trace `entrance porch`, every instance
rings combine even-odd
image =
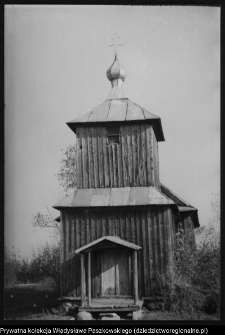
[[[76,250],[75,253],[80,254],[81,258],[81,306],[79,310],[102,312],[103,311],[128,311],[139,310],[142,303],[138,297],[138,275],[137,252],[141,247],[115,236],[104,236]]]

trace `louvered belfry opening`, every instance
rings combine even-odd
[[[131,310],[139,309],[144,299],[155,297],[159,294],[157,276],[172,268],[174,259],[174,247],[176,227],[178,222],[182,222],[187,231],[199,225],[197,211],[194,207],[186,203],[165,186],[160,183],[158,143],[165,140],[160,118],[126,98],[122,86],[126,76],[126,72],[116,54],[114,62],[108,70],[107,75],[112,87],[108,97],[105,101],[86,113],[66,123],[76,135],[77,163],[77,189],[70,195],[53,206],[60,211],[61,238],[60,269],[61,297],[69,297],[82,303],[80,309],[89,310],[99,308],[105,310],[109,308]]]
[[[112,127],[107,127],[107,144],[109,145],[116,144],[120,144],[120,126],[110,126]]]

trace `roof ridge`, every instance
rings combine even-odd
[[[148,187],[152,187],[160,193],[169,200],[171,200],[176,204],[174,201],[174,200],[171,199],[164,194],[157,188],[153,185]],[[161,183],[160,182],[160,184],[161,184]]]
[[[127,99],[127,106],[126,110],[125,121],[126,121],[127,114],[128,110],[128,103],[129,99]]]
[[[161,118],[156,115],[148,111],[147,110],[136,103],[128,99],[128,100],[134,104],[139,107],[144,111],[145,111],[150,114],[160,119]]]
[[[109,106],[109,107],[106,120],[107,121],[109,115],[110,107],[111,109],[112,100],[114,99],[111,99]],[[106,100],[105,99],[105,101],[106,101]]]
[[[154,114],[143,108],[142,108],[144,111],[152,115],[161,120],[162,119],[158,116]]]
[[[93,111],[92,113],[93,110],[91,110],[87,121],[88,122],[90,118],[91,114],[93,114]]]

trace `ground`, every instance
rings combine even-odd
[[[28,311],[24,312],[18,312],[16,313],[12,311],[6,309],[5,314],[5,319],[12,320],[61,320],[61,321],[65,320],[70,320],[72,321],[74,317],[73,315],[68,315],[67,313],[63,312],[55,314],[51,312],[46,311],[43,313],[32,313]],[[143,320],[159,321],[182,320],[219,320],[219,318],[215,316],[211,316],[206,314],[201,314],[198,319],[198,317],[192,317],[189,315],[178,315],[174,313],[165,312],[159,311],[155,312],[147,312],[142,319]],[[131,320],[129,317],[129,319],[124,316],[121,316],[121,320]]]
[[[5,320],[70,320],[74,320],[75,312],[68,310],[68,307],[58,301],[57,299],[59,295],[57,291],[54,291],[50,288],[37,286],[39,284],[23,284],[21,285],[14,285],[5,288]],[[149,311],[143,307],[143,312],[139,319],[144,320],[185,320],[219,320],[218,316],[212,316],[207,314],[195,315],[179,314],[163,311]],[[133,320],[124,314],[121,316],[121,320]]]

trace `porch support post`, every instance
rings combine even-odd
[[[133,254],[133,277],[134,293],[134,304],[136,305],[138,301],[138,277],[137,260],[137,250],[135,250]]]
[[[87,302],[89,308],[91,305],[91,252],[88,252],[88,256],[87,277],[88,282],[87,285]]]
[[[85,282],[85,269],[84,258],[85,256],[82,252],[81,255],[81,307],[84,307],[85,303],[85,285],[86,287]]]

